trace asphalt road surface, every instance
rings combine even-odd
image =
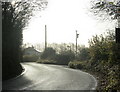
[[[95,90],[96,86],[97,86],[97,82],[95,78],[91,75],[87,73],[83,72],[79,70],[71,69],[64,66],[56,65],[41,64],[35,63],[22,63],[22,64],[25,68],[26,71],[25,72],[22,76],[15,78],[14,78],[10,80],[4,81],[2,87],[3,85],[3,90]]]

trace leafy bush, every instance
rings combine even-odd
[[[36,61],[40,58],[38,56],[34,55],[24,55],[23,58],[23,62],[30,61]]]
[[[119,43],[115,43],[114,39],[110,39],[108,38],[115,35],[112,35],[108,34],[108,36],[104,37],[103,35],[97,36],[97,35],[92,38],[94,39],[91,39],[90,43],[90,47],[89,47],[91,59],[89,62],[89,64],[92,70],[96,72],[98,72],[102,74],[103,78],[102,80],[106,81],[106,82],[102,88],[100,89],[107,90],[111,89],[120,90],[120,84],[119,86],[120,82],[119,77],[120,75],[119,70],[120,64],[119,60],[120,62],[120,45]]]
[[[56,61],[52,60],[48,60],[42,59],[44,60],[41,59],[36,61],[38,62],[36,63],[48,64],[56,64]]]
[[[46,48],[43,52],[41,56],[41,59],[46,59],[50,60],[54,59],[55,55],[56,55],[56,51],[52,48],[48,47],[50,48]]]
[[[90,59],[89,50],[89,48],[84,48],[86,47],[82,48],[79,50],[79,52],[77,58],[79,61],[86,61]]]
[[[112,89],[117,90],[115,89],[120,90],[120,80],[119,76],[120,78],[120,73],[118,72],[119,70],[119,65],[114,65],[116,66],[112,66],[109,70],[107,75],[108,77],[107,76],[108,84],[106,87],[107,90]]]
[[[108,35],[104,37],[103,35],[97,36],[99,35],[93,36],[93,38],[89,41],[89,45],[90,45],[88,49],[89,55],[90,55],[89,60],[83,60],[84,56],[86,51],[84,49],[83,51],[80,56],[80,53],[79,55],[79,59],[83,61],[82,62],[78,61],[69,62],[68,66],[71,68],[80,69],[84,69],[91,72],[91,71],[95,73],[96,74],[100,75],[101,77],[99,81],[101,84],[100,83],[100,88],[97,90],[101,89],[99,90],[109,90],[113,89],[116,90],[120,90],[120,71],[119,73],[120,69],[120,45],[119,43],[115,43],[114,36],[113,34],[108,34]]]
[[[71,68],[78,69],[83,69],[84,65],[83,62],[77,61],[71,61],[73,62],[69,62],[68,66]]]
[[[67,51],[69,52],[64,52],[56,55],[55,59],[57,63],[57,64],[61,64],[68,65],[69,62],[75,59],[75,57],[74,53]]]
[[[57,61],[55,63],[58,64],[68,65],[68,63],[72,60],[74,60],[75,56],[73,52],[69,51],[62,51],[61,53],[57,54],[55,50],[53,48],[49,47],[50,48],[46,48],[46,51],[45,49],[43,53],[42,53],[40,62],[44,62],[43,61],[45,62],[51,63],[49,62],[53,63],[52,61]],[[46,61],[46,60],[47,60],[48,61]]]

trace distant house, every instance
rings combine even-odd
[[[40,56],[41,52],[40,52],[35,49],[33,48],[35,47],[29,47],[25,49],[24,50],[24,55],[31,55]]]
[[[23,62],[30,61],[36,61],[40,58],[41,52],[37,51],[34,47],[29,47],[24,49],[23,58]]]

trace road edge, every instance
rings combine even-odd
[[[98,84],[98,80],[91,74],[87,72],[81,71],[87,74],[93,78],[95,82],[95,87],[91,88],[91,90],[96,90]]]
[[[95,86],[92,88],[90,89],[92,90],[96,90],[98,85],[98,81],[96,77],[92,74],[89,73],[89,72],[82,70],[78,69],[74,69],[67,66],[66,68],[73,69],[74,70],[78,70],[86,74],[87,74],[92,77],[95,82]]]
[[[2,81],[4,82],[7,82],[13,80],[14,80],[22,76],[26,73],[27,69],[21,65],[23,70],[22,71],[20,74],[10,79],[6,80]]]

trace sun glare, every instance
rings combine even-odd
[[[12,1],[11,4],[14,5],[15,3],[15,1]]]
[[[90,39],[93,35],[102,33],[108,28],[114,28],[112,27],[111,27],[111,23],[108,22],[110,21],[99,22],[99,21],[94,19],[91,15],[87,14],[87,12],[90,12],[86,9],[88,1],[88,0],[83,1],[79,0],[50,0],[48,3],[48,7],[44,11],[35,13],[36,17],[33,17],[30,22],[29,25],[26,30],[23,31],[24,43],[29,43],[33,44],[38,43],[43,43],[45,39],[45,25],[47,25],[47,39],[48,43],[75,43],[76,33],[75,34],[76,30],[77,30],[79,34],[78,43],[79,44],[88,46],[88,39]],[[41,15],[41,17],[39,16],[37,15]]]

